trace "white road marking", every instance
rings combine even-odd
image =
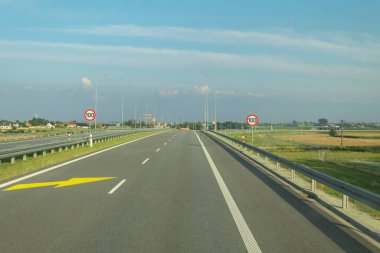
[[[164,146],[168,144],[166,143],[163,144]]]
[[[220,188],[226,202],[232,215],[236,225],[245,244],[246,248],[249,253],[261,253],[261,250],[252,233],[240,211],[237,205],[229,191],[225,183],[213,161],[206,148],[197,133],[195,133],[207,159],[213,172],[217,182]]]
[[[171,140],[172,139],[167,140],[170,142]]]
[[[122,184],[126,182],[126,179],[124,179],[116,185],[113,189],[108,192],[108,194],[113,194]]]
[[[150,158],[146,158],[142,163],[142,165],[143,165],[148,162]]]
[[[155,151],[158,152],[160,151],[160,148],[159,148]]]
[[[85,159],[99,154],[128,144],[147,138],[160,134],[165,132],[161,132],[151,135],[147,136],[137,139],[124,143],[93,153],[73,160],[54,166],[34,173],[18,178],[2,184],[0,184],[0,189],[19,182],[33,177],[42,174],[56,169],[76,162]]]

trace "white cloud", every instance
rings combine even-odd
[[[92,84],[91,80],[86,77],[81,77],[80,79],[82,83],[83,88],[86,89],[90,88],[92,85]]]
[[[350,79],[355,79],[376,80],[380,79],[380,73],[376,65],[365,65],[349,63],[335,63],[321,64],[306,62],[285,57],[280,58],[270,55],[254,55],[204,51],[147,48],[124,46],[95,45],[25,41],[0,41],[0,58],[7,59],[77,63],[107,65],[111,66],[118,65],[146,68],[165,69],[174,69],[186,67],[202,66],[204,68],[211,68],[222,70],[252,70],[267,71],[270,73],[275,73],[280,72],[284,73],[305,74],[317,76],[326,76]]]
[[[233,96],[237,94],[233,91],[218,91],[220,90],[216,91],[216,94],[220,95],[229,96]]]
[[[356,36],[364,37],[364,42],[352,39],[346,34],[342,35],[342,32],[330,33],[323,33],[311,36],[303,34],[298,34],[293,31],[283,30],[274,32],[252,31],[229,30],[207,29],[197,29],[181,27],[165,26],[140,26],[127,24],[125,25],[112,25],[84,28],[63,29],[64,32],[94,35],[114,36],[143,37],[159,38],[182,41],[224,44],[244,44],[294,48],[302,48],[326,51],[333,54],[342,54],[347,57],[353,57],[358,60],[369,61],[379,61],[380,53],[380,46],[379,42],[373,43],[374,39],[370,36],[365,34]],[[319,36],[321,38],[314,38]]]
[[[209,92],[210,90],[209,86],[207,85],[204,85],[200,86],[195,86],[194,88],[195,92],[202,94],[205,94]]]
[[[177,90],[167,90],[161,89],[163,90],[159,90],[159,95],[163,97],[170,97],[175,96],[179,94],[179,91]]]
[[[246,96],[251,97],[257,98],[261,98],[265,97],[265,95],[261,93],[254,93],[250,92],[246,94]]]

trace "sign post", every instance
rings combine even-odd
[[[152,119],[154,129],[155,127],[155,126],[157,119],[154,117]]]
[[[251,144],[253,147],[253,127],[258,124],[258,116],[254,114],[249,114],[246,118],[246,122],[251,128]]]
[[[92,126],[91,125],[92,121],[96,119],[96,114],[95,110],[91,109],[86,109],[88,110],[85,110],[84,114],[84,118],[88,121],[90,122],[90,130],[89,143],[91,148],[93,145],[93,144],[91,129]]]

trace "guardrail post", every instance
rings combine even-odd
[[[276,164],[276,171],[278,172],[280,168],[280,163],[278,161]]]
[[[268,162],[268,157],[265,157],[265,164],[269,163]]]
[[[68,150],[68,146],[66,146],[65,149],[66,152]]]
[[[71,145],[71,150],[74,150],[75,146],[74,148],[74,145]]]
[[[86,144],[82,143],[82,147],[84,147],[84,145]]]
[[[257,158],[261,157],[260,156],[259,152],[257,152]]]
[[[294,180],[295,180],[295,170],[292,169],[291,172],[291,179]]]
[[[315,193],[316,191],[316,180],[312,179],[311,184],[311,191]]]
[[[77,144],[77,148],[81,147],[80,146],[80,144]]]
[[[37,158],[37,153],[36,151],[33,155],[33,158]]]
[[[46,151],[45,149],[42,153],[43,156],[46,156]]]
[[[51,154],[55,153],[55,150],[53,148],[51,151]]]
[[[11,160],[11,164],[15,163],[15,157],[12,157]]]
[[[342,199],[342,209],[347,210],[348,208],[348,201],[349,197],[347,195],[343,194]]]
[[[58,152],[61,152],[62,150],[61,146],[58,150]]]
[[[25,153],[23,156],[23,160],[27,160],[27,155]]]

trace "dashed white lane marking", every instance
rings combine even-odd
[[[229,191],[215,164],[197,133],[195,133],[207,159],[213,172],[217,182],[220,188],[226,202],[232,215],[236,225],[245,244],[246,248],[249,253],[261,253],[261,250],[252,233],[240,211],[237,205]]]
[[[167,140],[170,142],[171,140],[172,139]]]
[[[162,144],[165,146],[168,144],[166,143]]]
[[[143,165],[148,162],[150,158],[146,158],[142,163],[142,165]]]
[[[126,182],[126,179],[124,179],[116,185],[113,189],[108,192],[108,194],[113,194],[122,184]]]
[[[159,148],[155,151],[158,152],[160,151],[160,148]]]

